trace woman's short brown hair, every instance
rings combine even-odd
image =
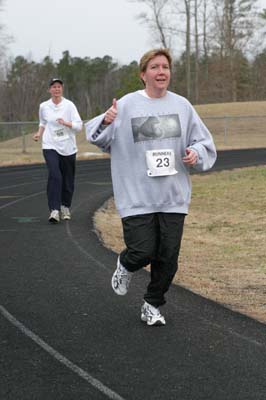
[[[140,72],[145,72],[147,68],[147,66],[150,60],[151,60],[157,56],[161,56],[161,55],[166,57],[168,61],[170,69],[171,69],[172,59],[168,49],[162,48],[158,48],[160,49],[153,49],[145,53],[140,60],[139,67]]]

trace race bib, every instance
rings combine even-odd
[[[150,150],[146,151],[146,155],[147,173],[149,177],[165,176],[177,174],[179,172],[175,168],[175,155],[173,149],[163,149],[159,150]]]
[[[60,141],[67,140],[69,138],[69,134],[66,128],[67,127],[61,126],[63,127],[54,128],[53,131],[54,136],[55,140]]]

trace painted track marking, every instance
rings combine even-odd
[[[123,398],[96,379],[87,372],[80,368],[54,349],[33,332],[26,327],[7,311],[4,307],[0,305],[0,313],[24,334],[27,336],[57,360],[101,392],[105,394],[108,398],[116,400],[125,400]],[[224,327],[205,318],[200,317],[199,319],[205,323],[212,326],[220,331],[223,330],[231,335],[236,337],[253,345],[261,347],[265,347],[265,344],[245,335],[240,334],[232,329]],[[68,222],[66,225],[67,232],[71,240],[79,250],[84,255],[99,266],[110,273],[109,268],[103,263],[97,260],[84,249],[73,236]],[[0,210],[24,200],[37,196],[44,193],[42,190],[41,192],[35,193],[10,202],[0,207]],[[103,185],[103,183],[96,183],[85,181],[83,183]],[[108,183],[104,183],[110,185],[109,181]]]
[[[126,400],[106,386],[101,382],[66,358],[38,336],[19,321],[0,304],[0,313],[14,326],[19,329],[22,333],[28,337],[44,350],[66,367],[86,381],[92,386],[107,396],[110,400]],[[22,197],[16,200],[10,202],[0,207],[0,210],[7,207],[11,206],[22,201],[39,195],[45,193],[45,191],[41,191],[27,196]],[[85,253],[86,257],[90,257],[90,254],[79,245],[72,236],[71,231],[67,234],[69,234],[74,244],[78,247],[81,252]],[[95,260],[98,265],[107,270],[109,269],[102,263]]]
[[[69,360],[44,341],[37,335],[20,322],[2,306],[0,304],[0,311],[3,316],[13,325],[17,328],[25,335],[28,337],[49,354],[54,358],[73,372],[89,383],[92,386],[104,394],[110,399],[115,400],[126,400],[119,395],[103,384],[101,382]]]

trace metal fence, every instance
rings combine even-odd
[[[202,117],[202,119],[210,131],[213,135],[216,145],[218,149],[224,149],[259,148],[266,148],[266,115],[260,116],[244,116],[233,116],[211,117]]]
[[[251,116],[235,116],[201,117],[204,122],[212,134],[215,142],[218,149],[245,148],[253,148],[266,147],[266,115],[262,116]],[[25,122],[0,122],[0,157],[4,154],[12,151],[26,155],[36,151],[40,152],[40,144],[33,141],[32,134],[38,130],[38,121],[29,122]],[[77,137],[79,149],[88,145],[85,135],[81,133]]]
[[[0,148],[7,148],[12,147],[15,149],[20,149],[22,153],[27,153],[27,148],[29,144],[29,139],[30,135],[32,140],[32,133],[38,130],[38,122],[35,121],[31,122],[23,121],[25,122],[0,122]]]

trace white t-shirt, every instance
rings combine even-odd
[[[75,133],[81,131],[83,124],[76,107],[73,102],[62,97],[62,101],[58,104],[56,104],[50,99],[40,104],[39,113],[40,126],[45,128],[42,138],[42,149],[52,149],[65,156],[75,154],[77,151],[76,138]],[[60,118],[72,123],[72,128],[66,127],[56,122]]]

